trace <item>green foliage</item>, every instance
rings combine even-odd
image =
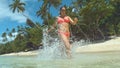
[[[42,27],[41,26],[36,24],[38,27],[31,28],[31,27],[26,28],[24,27],[19,27],[19,29],[17,37],[16,36],[15,40],[9,42],[9,40],[7,43],[0,45],[0,54],[10,53],[13,52],[17,52],[29,50],[34,50],[39,48],[40,45],[41,47],[40,43],[42,42]],[[10,36],[12,38],[13,37],[12,32],[12,30],[9,34],[8,32],[8,36]],[[28,44],[30,41],[31,43],[28,45]],[[6,37],[6,33],[4,33],[5,35]]]
[[[38,17],[39,15],[43,20],[44,21],[43,24],[46,25],[50,26],[51,22],[48,21],[52,21],[53,18],[50,12],[50,8],[52,7],[56,8],[61,4],[62,0],[37,0],[41,2],[42,1],[43,1],[42,6],[41,5],[39,9],[36,13]],[[52,19],[51,20],[51,18],[52,18]]]
[[[12,9],[13,14],[17,9],[17,12],[24,12],[25,8],[24,9],[25,3],[21,2],[19,1],[21,0],[13,0],[13,3],[9,5],[10,9]]]
[[[74,5],[70,8],[76,8],[77,10],[77,12],[73,13],[69,12],[69,15],[73,16],[77,15],[79,19],[80,20],[81,20],[80,16],[81,18],[82,16],[82,21],[79,21],[80,22],[76,25],[80,28],[78,29],[81,30],[82,30],[82,34],[80,31],[78,32],[79,36],[81,33],[81,35],[80,38],[82,35],[83,34],[87,34],[85,35],[90,39],[94,39],[92,40],[99,39],[105,39],[105,36],[104,35],[113,35],[117,33],[119,29],[117,29],[117,25],[116,27],[115,22],[118,23],[119,23],[120,17],[118,14],[119,14],[119,10],[120,10],[118,7],[120,5],[118,5],[120,1],[118,0],[85,0],[87,1],[81,0],[77,0],[79,1],[73,2]],[[114,26],[112,25],[111,27],[111,24],[107,24],[109,25],[107,28],[105,27],[106,23],[107,23],[110,22],[113,24],[114,24]],[[77,34],[76,31],[73,30],[75,29],[73,26],[72,30],[73,29],[72,31],[76,33],[74,34]],[[106,30],[110,31],[108,32],[107,33],[109,34],[106,34]],[[113,16],[114,15],[116,16]]]
[[[29,37],[28,41],[30,41],[37,45],[41,43],[42,39],[42,30],[37,28],[29,28],[31,29],[27,29],[28,39]]]
[[[70,25],[70,28],[72,35],[76,36],[76,38],[81,39],[81,38],[86,39],[94,40],[101,39],[105,39],[106,35],[107,36],[115,35],[120,36],[120,0],[75,0],[70,6],[66,6],[67,8],[67,15],[68,15],[72,18],[77,17],[79,20],[77,24],[78,25]],[[42,26],[38,23],[33,22],[31,19],[27,18],[26,24],[28,25],[24,26],[18,26],[18,30],[17,31],[14,27],[11,31],[7,29],[2,35],[3,39],[3,42],[8,42],[0,45],[0,54],[15,52],[23,51],[28,50],[36,49],[39,47],[43,37],[42,32],[43,27],[49,26],[48,27],[54,23],[55,19],[50,12],[50,8],[52,7],[56,8],[59,7],[62,1],[63,0],[38,0],[38,2],[43,2],[42,5],[43,6],[40,6],[38,11],[36,12],[37,16],[40,16],[43,20],[43,24]],[[19,0],[13,0],[13,3],[9,5],[12,10],[13,14],[15,11],[20,12],[24,12],[25,10],[24,5],[25,7],[25,3],[24,3]],[[15,38],[15,40],[11,41],[6,40],[8,35],[11,38]],[[15,33],[16,31],[18,34],[16,37],[11,33]],[[77,10],[74,13],[73,9]],[[54,33],[53,31],[52,33]]]

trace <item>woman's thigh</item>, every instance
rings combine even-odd
[[[66,45],[70,45],[68,37],[63,34],[59,34],[59,36],[64,43]]]

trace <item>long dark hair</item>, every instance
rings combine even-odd
[[[65,8],[66,10],[66,6],[62,6],[61,8],[60,6],[60,13],[59,13],[61,16],[61,12],[62,8]]]

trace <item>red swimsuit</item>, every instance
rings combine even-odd
[[[59,23],[57,24],[65,23],[69,23],[70,21],[68,17],[66,15],[64,18],[58,17],[57,22]]]
[[[60,24],[65,23],[69,23],[70,21],[68,17],[66,15],[64,18],[58,17],[57,21],[59,25]],[[70,36],[70,32],[64,32],[60,30],[58,30],[58,33],[63,34],[68,37]]]

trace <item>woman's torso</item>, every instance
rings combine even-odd
[[[69,23],[70,21],[68,17],[69,16],[61,17],[60,16],[58,17],[57,18],[58,30],[65,32],[69,32]]]

